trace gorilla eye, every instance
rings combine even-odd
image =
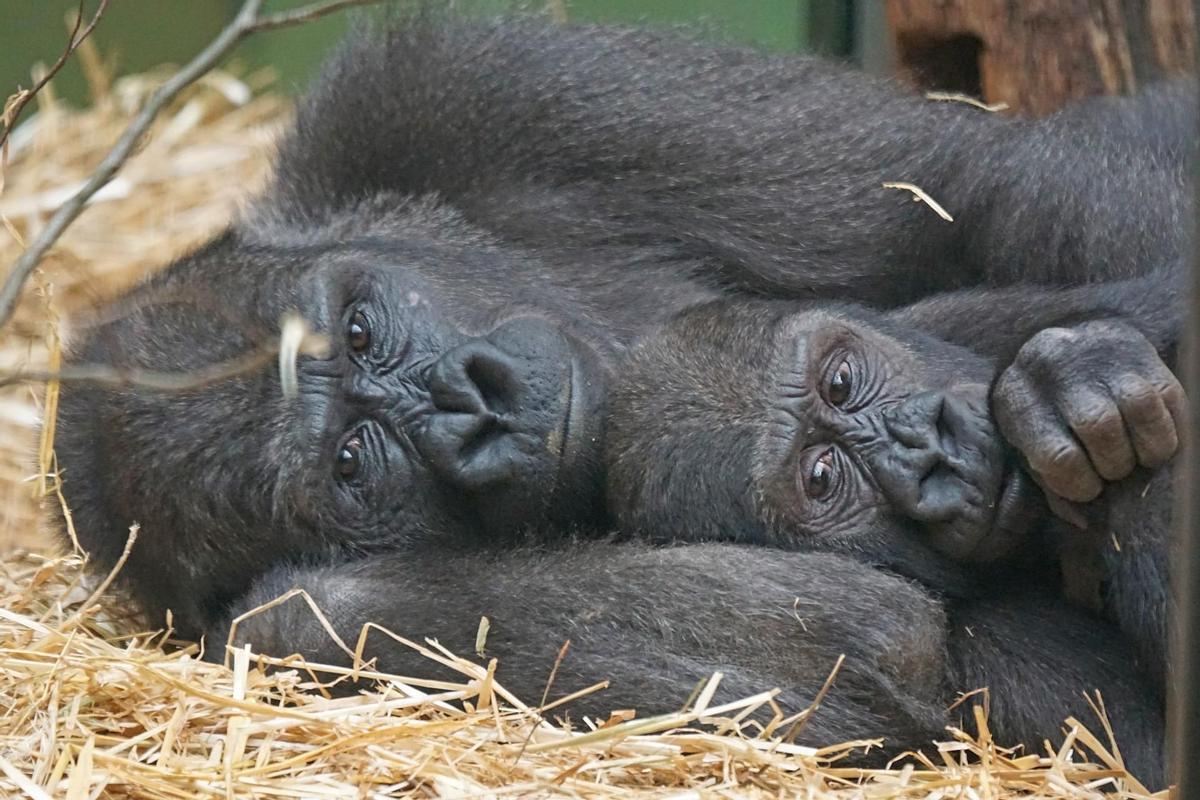
[[[364,354],[371,344],[371,337],[368,320],[362,311],[356,310],[350,319],[347,328],[347,341],[352,351],[358,354]]]
[[[853,378],[852,369],[848,361],[842,360],[831,377],[827,389],[827,399],[830,404],[836,407],[842,406],[850,399],[853,388]]]
[[[336,471],[338,476],[343,479],[351,479],[359,472],[362,459],[363,441],[360,435],[355,434],[344,441],[339,449],[336,460]]]
[[[825,496],[830,490],[833,485],[835,470],[833,463],[833,449],[831,448],[822,453],[812,464],[804,480],[804,490],[810,498],[819,499]]]

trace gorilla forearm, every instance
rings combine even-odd
[[[947,636],[942,605],[910,583],[837,556],[780,552],[726,545],[693,545],[656,549],[634,543],[578,542],[553,550],[517,549],[493,554],[420,552],[327,567],[279,569],[259,582],[231,613],[240,614],[296,587],[305,589],[351,647],[368,620],[418,643],[434,637],[458,656],[473,657],[480,616],[490,618],[484,659],[498,658],[497,680],[526,703],[539,701],[562,641],[572,642],[554,680],[550,700],[608,679],[609,688],[570,704],[569,711],[603,717],[614,708],[636,708],[642,716],[677,710],[697,684],[717,670],[725,675],[715,702],[734,700],[766,689],[781,688],[780,705],[789,713],[809,705],[841,654],[847,658],[820,710],[805,728],[804,740],[817,745],[861,737],[886,736],[886,754],[923,746],[943,735],[947,702],[954,692],[991,688],[992,732],[1001,742],[1036,747],[1043,738],[1056,736],[1065,713],[1089,716],[1081,694],[1099,689],[1110,702],[1126,756],[1147,776],[1161,767],[1161,716],[1158,699],[1122,661],[1122,645],[1100,626],[1047,597],[956,604]],[[297,599],[242,621],[235,641],[253,643],[255,650],[281,656],[297,652],[314,661],[339,665],[349,662],[302,601]],[[375,632],[364,653],[380,670],[414,678],[462,681],[462,676]],[[229,623],[210,632],[210,657],[219,658]]]
[[[1060,289],[1029,285],[987,290],[971,289],[936,295],[890,313],[889,317],[947,341],[963,346],[1003,367],[1011,363],[1022,345],[1038,332],[1048,327],[1067,327],[1091,320],[1120,320],[1140,331],[1173,367],[1176,348],[1183,330],[1185,305],[1181,302],[1188,274],[1180,260],[1172,265],[1157,269],[1143,276]]]
[[[1173,469],[1169,466],[1155,471],[1140,471],[1129,478],[1107,488],[1103,501],[1090,511],[1088,534],[1066,529],[1062,534],[1068,541],[1082,545],[1078,537],[1086,536],[1101,569],[1102,579],[1099,588],[1099,601],[1106,616],[1112,619],[1136,646],[1137,662],[1160,687],[1164,686],[1167,670],[1169,627],[1173,605],[1170,585],[1175,477]]]
[[[491,554],[422,551],[321,568],[280,569],[259,582],[233,613],[241,613],[296,587],[305,588],[351,647],[363,623],[373,621],[416,642],[432,636],[460,656],[471,658],[481,615],[490,618],[485,655],[499,658],[498,681],[527,703],[539,700],[560,645],[569,638],[572,644],[554,682],[552,699],[606,679],[609,689],[572,705],[573,712],[603,714],[609,709],[633,707],[643,715],[678,709],[698,682],[719,670],[726,675],[717,699],[730,700],[775,687],[782,688],[781,704],[792,712],[806,707],[826,680],[839,655],[848,657],[825,706],[805,732],[815,743],[882,734],[901,747],[927,742],[942,727],[943,619],[939,604],[914,586],[841,558],[709,545],[656,549],[633,543],[577,542],[553,551],[518,549]],[[348,661],[300,600],[247,619],[238,626],[238,641],[253,641],[256,651],[284,655],[296,652],[328,664]],[[366,648],[382,670],[413,677],[448,678],[452,673],[376,632]],[[210,646],[225,641],[228,624],[209,633]]]
[[[1079,141],[1070,117],[1032,122],[1006,119],[957,103],[933,103],[857,73],[814,59],[780,58],[692,43],[666,34],[514,21],[493,25],[409,20],[385,35],[352,38],[301,107],[295,132],[282,146],[273,204],[287,217],[310,219],[377,191],[437,194],[485,230],[538,247],[590,249],[619,242],[665,247],[678,260],[762,292],[861,300],[890,306],[942,288],[1032,281],[1066,283],[1138,273],[1177,256],[1184,200],[1183,164],[1136,152],[1124,142]],[[953,224],[881,184],[892,181],[917,183],[956,216]],[[1124,197],[1138,196],[1138,214],[1129,214]],[[1121,117],[1148,124],[1139,113]],[[1120,172],[1105,166],[1120,158]]]

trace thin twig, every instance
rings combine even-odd
[[[232,23],[220,32],[215,39],[186,65],[155,91],[104,159],[80,189],[58,209],[29,247],[14,264],[0,291],[0,326],[7,324],[13,314],[23,286],[41,260],[70,224],[79,216],[89,199],[110,181],[133,153],[141,139],[162,110],[186,88],[209,71],[244,38],[260,31],[277,29],[304,23],[345,8],[376,3],[381,0],[333,0],[304,7],[300,9],[263,16],[260,12],[264,0],[246,0]]]
[[[0,387],[23,381],[43,382],[56,380],[62,382],[96,384],[113,388],[138,388],[167,392],[190,391],[256,372],[276,360],[281,352],[280,344],[276,342],[232,359],[214,364],[199,370],[184,372],[166,372],[99,364],[78,364],[65,366],[58,370],[28,370],[0,374]],[[323,357],[328,351],[328,343],[324,336],[310,334],[291,352],[297,355],[302,354]]]
[[[332,0],[331,2],[315,3],[299,8],[259,17],[252,27],[252,32],[267,31],[306,23],[345,9],[377,3],[380,0]]]
[[[572,642],[568,638],[559,649],[549,675],[538,707],[542,710],[546,706],[550,691],[557,675],[558,670],[565,658]],[[537,725],[533,724],[530,728],[513,762],[514,766],[519,763],[530,743]]]
[[[18,93],[17,98],[5,113],[3,132],[0,130],[0,148],[4,147],[24,108],[63,67],[80,44],[90,36],[108,7],[110,0],[101,0],[94,15],[81,32],[80,28],[84,15],[84,0],[80,0],[74,24],[70,34],[67,46],[54,64],[30,89]]]
[[[113,582],[125,564],[139,535],[140,525],[135,522],[130,526],[126,542],[122,552],[107,575],[69,619],[63,624],[64,631],[81,619],[96,603]]]
[[[907,182],[886,182],[881,185],[885,188],[905,190],[911,192],[914,196],[914,200],[918,201],[922,201],[943,219],[949,222],[954,222],[953,218],[942,206],[920,187],[915,184]]]
[[[925,93],[925,98],[932,101],[945,102],[960,102],[993,113],[1009,109],[1008,104],[1003,102],[989,104],[964,93],[931,91]]]

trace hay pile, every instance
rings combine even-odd
[[[490,672],[429,642],[412,645],[462,674],[461,682],[434,684],[385,675],[376,692],[331,701],[310,685],[318,672],[328,681],[338,674],[308,666],[267,674],[248,652],[237,653],[232,670],[195,660],[195,648],[162,647],[161,635],[139,632],[118,613],[123,603],[83,574],[78,556],[54,556],[38,523],[38,501],[56,502],[55,487],[54,468],[49,440],[38,440],[43,407],[54,407],[54,388],[21,386],[0,389],[0,780],[0,797],[97,798],[490,796],[567,794],[582,797],[678,796],[1057,797],[1146,796],[1145,788],[1125,774],[1107,739],[1068,720],[1064,740],[1041,754],[1009,754],[991,741],[982,712],[975,735],[947,730],[946,741],[885,771],[863,772],[840,765],[851,745],[836,745],[818,752],[766,736],[740,720],[769,701],[770,693],[711,709],[703,692],[687,712],[649,720],[619,714],[565,731],[509,695]],[[152,140],[56,246],[0,343],[0,369],[53,365],[60,328],[56,321],[111,295],[220,228],[241,198],[261,181],[271,138],[286,114],[286,103],[270,95],[251,99],[246,83],[216,75],[186,97],[157,124]],[[102,75],[92,75],[99,94],[93,109],[77,113],[47,97],[15,137],[0,194],[0,263],[9,264],[58,203],[101,157],[158,76],[137,76],[110,87]]]

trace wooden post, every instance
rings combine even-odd
[[[1005,103],[1014,111],[1032,115],[1047,114],[1071,100],[1097,94],[1127,93],[1159,77],[1191,71],[1195,64],[1196,39],[1193,0],[910,0],[884,0],[890,41],[895,55],[895,74],[922,89],[964,92],[990,103]]]

